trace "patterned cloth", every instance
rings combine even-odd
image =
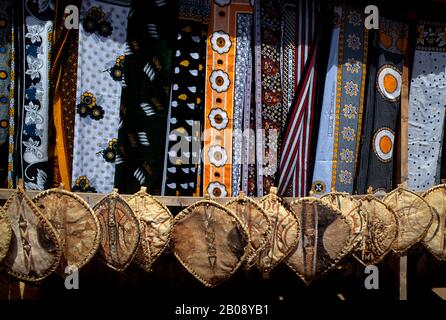
[[[119,113],[123,80],[123,63],[127,52],[125,42],[127,30],[127,19],[130,7],[96,0],[84,0],[82,4],[79,36],[77,82],[74,146],[72,181],[72,191],[95,192],[95,191],[105,193],[112,191],[115,172],[115,167],[119,121]]]
[[[282,105],[280,50],[281,45],[280,41],[281,27],[281,23],[280,8],[277,1],[269,0],[256,0],[255,5],[255,58],[256,90],[255,97],[256,123],[256,137],[257,191],[259,196],[263,196],[269,192],[271,186],[276,185],[276,176],[278,171],[279,147],[284,115]]]
[[[53,97],[53,120],[55,129],[51,140],[53,152],[53,159],[52,163],[53,169],[52,183],[55,188],[63,183],[65,189],[70,190],[72,185],[71,180],[73,156],[74,130],[74,125],[76,106],[76,93],[78,45],[79,31],[76,29],[66,29],[65,24],[64,14],[65,8],[69,5],[73,5],[80,6],[80,0],[59,0],[57,4],[53,39],[54,41],[52,53],[51,81]]]
[[[179,24],[175,46],[175,55],[172,66],[173,72],[171,79],[172,83],[170,104],[167,125],[165,158],[162,195],[193,196],[200,187],[199,178],[201,138],[201,131],[203,127],[204,111],[204,94],[205,76],[207,21],[210,8],[209,3],[203,4],[202,1],[181,0],[179,10]],[[180,146],[185,149],[179,150]]]
[[[25,17],[23,39],[25,45],[23,59],[25,66],[22,82],[20,96],[21,97],[17,138],[20,142],[21,153],[19,176],[23,178],[26,190],[45,190],[48,186],[49,167],[48,162],[49,97],[50,93],[49,73],[51,52],[52,30],[53,24],[52,19],[54,13],[50,2],[41,0],[37,1],[25,0],[23,8]]]
[[[279,181],[279,193],[283,196],[300,197],[305,196],[308,190],[310,144],[316,88],[316,69],[317,46],[316,39],[318,7],[318,2],[302,0],[297,3],[297,17],[292,16],[293,12],[289,6],[285,7],[284,14],[284,29],[282,50],[284,75],[282,79],[284,95],[284,107],[291,109],[287,118],[289,117],[283,136]],[[297,45],[294,44],[294,38],[289,40],[289,33],[297,33]],[[296,100],[294,95],[298,87]]]
[[[357,176],[356,193],[365,195],[371,186],[374,192],[379,191],[389,192],[392,188],[394,162],[393,162],[395,134],[398,126],[398,116],[400,107],[402,82],[402,71],[407,45],[408,25],[380,17],[379,33],[375,33],[374,50],[370,53],[371,61],[369,69],[367,99],[364,116],[364,123],[360,157]]]
[[[236,45],[235,78],[234,97],[233,130],[233,143],[232,158],[233,162],[232,171],[232,196],[237,196],[242,189],[247,194],[247,180],[242,178],[242,170],[247,170],[249,163],[249,149],[252,144],[247,136],[249,133],[249,123],[251,104],[252,59],[251,54],[251,49],[253,18],[252,12],[248,13],[238,13],[237,18]],[[248,121],[244,121],[244,117],[248,118]]]
[[[363,23],[364,19],[361,8],[357,8],[342,6],[335,6],[335,25],[333,29],[323,101],[316,154],[316,161],[313,176],[312,192],[316,195],[321,195],[333,189],[337,191],[352,193],[357,159],[357,152],[360,136],[362,118],[368,41],[368,34]]]
[[[5,0],[0,3],[0,187],[5,187],[7,183],[8,163],[8,146],[9,120],[10,89],[12,68],[10,63],[12,31],[12,21],[11,17],[13,16],[12,4],[12,0]]]
[[[161,194],[166,133],[166,118],[168,109],[170,90],[171,45],[174,39],[174,34],[171,26],[175,25],[175,12],[171,6],[172,1],[156,1],[134,0],[132,6],[127,36],[130,52],[125,58],[124,71],[126,88],[122,92],[121,115],[122,124],[119,132],[117,165],[116,170],[115,185],[121,193],[136,193],[142,186],[146,186],[149,193],[157,195]]]
[[[409,134],[408,138],[409,154],[408,172],[409,176],[408,185],[410,189],[416,191],[425,190],[440,182],[440,170],[442,142],[444,129],[444,123],[446,100],[446,93],[444,89],[446,85],[446,23],[420,22],[417,27],[417,36],[409,99]]]
[[[212,197],[224,197],[232,195],[232,161],[234,119],[240,125],[240,107],[241,103],[237,103],[238,109],[237,113],[238,119],[234,118],[234,98],[237,99],[235,88],[235,76],[237,43],[236,42],[238,13],[249,13],[253,11],[249,0],[238,0],[228,1],[214,0],[211,5],[211,10],[208,37],[207,53],[206,78],[205,125],[203,156],[203,192],[208,194]],[[237,170],[236,175],[238,180],[240,176]],[[244,51],[246,47],[242,45]]]

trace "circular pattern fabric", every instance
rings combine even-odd
[[[222,184],[218,182],[210,182],[207,188],[207,192],[210,196],[215,198],[226,197],[228,193],[227,192],[225,185]]]
[[[208,152],[209,162],[216,167],[221,167],[225,165],[228,159],[227,153],[225,149],[219,145],[215,145],[210,147]]]
[[[378,90],[384,99],[392,102],[398,100],[400,97],[401,91],[402,79],[401,72],[393,66],[389,65],[384,65],[379,69],[377,79],[377,86]]]
[[[226,128],[227,125],[229,121],[228,119],[228,115],[226,111],[220,108],[213,108],[210,112],[208,117],[211,125],[214,128],[218,130],[222,130],[222,129]]]
[[[392,160],[394,145],[395,134],[391,129],[387,128],[380,128],[375,134],[373,138],[373,149],[375,154],[381,162],[388,162]]]
[[[227,73],[221,70],[213,70],[210,76],[210,81],[212,89],[219,93],[226,92],[229,88],[231,82]]]
[[[229,34],[226,33],[222,31],[217,31],[212,34],[210,41],[211,41],[211,43],[212,49],[216,52],[220,54],[223,54],[228,53],[232,45]]]

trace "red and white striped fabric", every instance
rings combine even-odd
[[[296,48],[295,56],[296,64],[296,79],[297,89],[295,102],[290,110],[288,118],[288,123],[282,139],[282,148],[280,166],[279,184],[278,186],[280,195],[285,196],[296,197],[305,196],[308,189],[308,177],[310,149],[311,130],[313,121],[313,116],[316,81],[316,73],[315,64],[318,48],[316,41],[316,14],[318,6],[317,2],[306,0],[300,0],[297,5]]]

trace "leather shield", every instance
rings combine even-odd
[[[101,239],[101,244],[98,251],[105,264],[116,271],[123,271],[132,261],[138,247],[140,236],[139,221],[130,207],[127,202],[115,191],[108,195],[95,205],[93,209],[100,223],[102,236]]]
[[[387,253],[391,250],[393,242],[397,239],[398,233],[398,222],[397,217],[393,210],[384,203],[371,195],[367,195],[365,198],[361,199],[361,205],[360,210],[364,211],[366,216],[366,227],[364,231],[360,246],[354,256],[362,263],[366,265],[376,264],[382,260]]]
[[[79,269],[89,262],[96,252],[99,246],[101,236],[99,222],[93,211],[87,203],[81,198],[73,193],[60,189],[51,189],[38,194],[33,200],[41,212],[49,221],[55,229],[59,237],[62,251],[61,263],[59,265],[58,272],[64,274],[66,266],[72,266]]]
[[[290,208],[299,219],[301,223],[301,231],[299,244],[294,251],[286,260],[287,265],[298,274],[303,281],[308,284],[313,280],[333,268],[340,260],[344,256],[349,253],[353,235],[349,221],[337,208],[316,198],[308,197],[294,201],[290,204]]]
[[[254,260],[262,249],[265,247],[272,231],[272,225],[266,212],[253,200],[241,194],[236,199],[229,201],[226,205],[227,208],[236,214],[247,231],[249,236],[248,255],[246,262],[247,266],[251,267]]]
[[[214,287],[221,283],[233,275],[240,266],[246,259],[249,241],[248,234],[240,221],[234,213],[216,202],[203,200],[198,202],[184,210],[175,217],[172,235],[172,244],[175,255],[182,265],[194,276],[207,287]]]
[[[272,223],[273,227],[273,231],[270,236],[265,247],[260,252],[256,261],[256,265],[262,273],[266,275],[295,249],[298,244],[301,228],[299,218],[284,206],[281,199],[275,194],[276,190],[275,188],[271,188],[271,193],[263,197],[259,203],[261,207],[267,214],[269,219]]]
[[[429,203],[433,211],[433,220],[422,242],[423,244],[437,259],[446,261],[446,185],[442,185],[436,186],[430,189],[423,194],[423,198]]]
[[[9,249],[10,244],[12,236],[12,232],[11,225],[9,221],[6,216],[6,212],[4,211],[2,207],[0,207],[0,263],[5,257]]]
[[[134,261],[142,268],[147,271],[151,271],[151,267],[154,261],[160,256],[164,249],[168,246],[171,234],[173,223],[173,216],[167,207],[155,198],[146,193],[146,189],[143,187],[140,191],[128,199],[127,202],[140,222],[140,228],[141,234],[140,243],[135,256]]]
[[[364,211],[360,210],[360,202],[352,197],[347,193],[336,192],[332,192],[328,194],[321,197],[321,200],[332,205],[341,211],[342,215],[350,222],[352,232],[352,236],[350,246],[350,251],[354,249],[358,244],[361,240],[364,229],[365,228],[366,218],[364,215]]]
[[[41,281],[53,272],[58,265],[61,257],[61,250],[60,241],[56,231],[50,223],[26,194],[20,186],[15,193],[8,199],[4,206],[6,216],[11,223],[12,231],[11,243],[7,254],[3,261],[3,265],[5,266],[8,273],[20,280],[35,282]]]
[[[383,199],[383,202],[387,204],[396,214],[398,219],[399,225],[398,236],[392,246],[392,250],[398,253],[406,252],[410,247],[421,240],[426,234],[433,220],[433,213],[429,204],[420,196],[408,190],[402,188],[398,188],[387,194]]]

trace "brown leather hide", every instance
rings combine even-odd
[[[269,238],[272,231],[272,225],[268,218],[267,213],[253,200],[244,196],[240,196],[233,200],[229,201],[226,205],[227,208],[236,214],[247,231],[249,236],[248,255],[246,262],[248,268],[252,266],[254,260],[262,249],[264,248]]]
[[[143,189],[131,197],[127,202],[139,220],[141,233],[140,244],[137,250],[134,260],[140,267],[147,271],[151,271],[151,267],[154,261],[158,258],[169,243],[173,222],[173,217],[167,207],[165,206],[155,198],[147,194],[144,187]]]
[[[423,197],[431,207],[433,211],[433,220],[422,242],[427,249],[438,259],[446,261],[446,185],[442,185],[436,186],[426,191]]]
[[[59,237],[61,243],[62,255],[61,262],[59,265],[58,272],[64,275],[66,266],[73,266],[79,269],[85,265],[95,255],[100,243],[100,229],[99,222],[93,211],[85,201],[73,193],[60,189],[50,189],[37,195],[33,200],[44,215],[49,221],[55,229]]]
[[[341,211],[342,215],[349,221],[352,231],[352,234],[350,246],[350,251],[352,250],[360,243],[365,226],[366,222],[366,218],[364,215],[364,211],[360,210],[360,202],[352,197],[347,193],[336,192],[332,192],[321,197],[321,200],[327,203],[332,205]]]
[[[213,287],[228,279],[239,267],[246,260],[249,239],[246,231],[240,221],[233,212],[213,201],[200,201],[195,204],[187,208],[175,217],[172,235],[172,244],[175,255],[182,265],[193,275],[206,286]]]
[[[294,251],[286,260],[287,265],[291,267],[307,284],[334,267],[350,250],[350,246],[353,236],[349,222],[337,208],[316,198],[302,198],[291,203],[290,208],[299,219],[301,223],[301,232],[299,244]]]
[[[267,214],[270,221],[272,222],[273,230],[263,250],[261,250],[256,261],[256,265],[262,273],[266,275],[295,249],[298,244],[301,229],[299,220],[291,211],[284,207],[279,197],[275,193],[271,193],[262,198],[259,203],[261,207]]]
[[[11,225],[9,221],[6,216],[6,212],[4,211],[2,207],[0,207],[0,264],[5,257],[9,249],[10,244],[12,236],[12,232]]]
[[[100,223],[102,236],[99,251],[101,257],[107,266],[117,271],[123,271],[131,262],[135,254],[139,243],[140,235],[139,222],[134,213],[124,199],[115,191],[101,200],[93,209]]]
[[[60,242],[56,231],[32,201],[20,187],[16,192],[8,199],[4,207],[7,217],[11,224],[12,230],[12,238],[8,253],[4,259],[3,264],[6,268],[8,273],[21,280],[37,282],[42,280],[52,273],[58,265],[61,257],[61,251]]]
[[[361,209],[366,213],[366,227],[364,231],[360,246],[355,254],[356,258],[365,265],[369,265],[376,264],[381,261],[384,257],[391,249],[393,242],[397,239],[398,233],[398,222],[395,212],[384,203],[371,195],[369,195],[362,199],[361,200]]]
[[[396,214],[398,219],[398,236],[392,245],[392,250],[399,253],[406,251],[413,245],[422,239],[426,234],[432,222],[433,216],[432,210],[428,203],[420,196],[408,190],[401,188],[397,188],[388,194],[383,198],[383,202],[387,204]]]

